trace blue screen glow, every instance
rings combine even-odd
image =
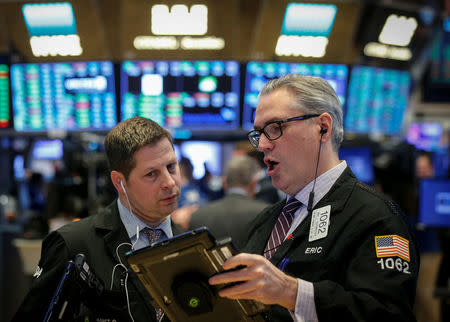
[[[57,139],[53,140],[39,140],[35,142],[33,147],[32,154],[33,158],[38,159],[54,160],[62,158],[63,154],[63,144],[61,140]]]
[[[420,186],[419,213],[419,222],[429,226],[444,227],[450,227],[450,180],[425,179],[421,181]]]
[[[374,172],[371,152],[368,147],[341,147],[339,151],[339,156],[340,160],[345,160],[352,171],[359,180],[367,184],[373,184],[374,180]]]

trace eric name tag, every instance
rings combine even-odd
[[[317,240],[326,237],[328,233],[328,229],[330,221],[330,216],[331,206],[330,205],[317,209],[312,212],[312,216],[310,229],[309,236],[309,242]]]

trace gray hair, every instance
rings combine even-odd
[[[332,141],[334,150],[338,151],[340,145],[343,140],[344,133],[343,126],[343,114],[340,102],[334,90],[325,79],[318,77],[301,75],[292,73],[280,77],[280,78],[269,81],[260,92],[259,97],[269,94],[277,89],[284,88],[288,88],[294,94],[295,100],[293,105],[304,113],[315,114],[329,113],[333,119],[332,130]]]
[[[237,156],[228,161],[225,171],[226,182],[229,187],[244,186],[248,186],[257,173],[260,169],[258,162],[254,158],[244,155],[240,155],[242,156]]]

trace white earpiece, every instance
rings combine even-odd
[[[124,192],[125,193],[126,193],[124,185],[122,180],[121,179],[120,184]]]

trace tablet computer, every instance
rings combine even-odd
[[[208,284],[208,278],[223,271],[222,265],[225,260],[238,253],[230,238],[218,242],[206,227],[201,227],[166,240],[154,243],[149,246],[127,253],[126,258],[132,269],[137,275],[156,303],[173,322],[182,321],[204,322],[217,321],[264,321],[261,313],[269,308],[265,304],[251,300],[234,300],[220,297],[217,292],[228,285],[213,286]]]

